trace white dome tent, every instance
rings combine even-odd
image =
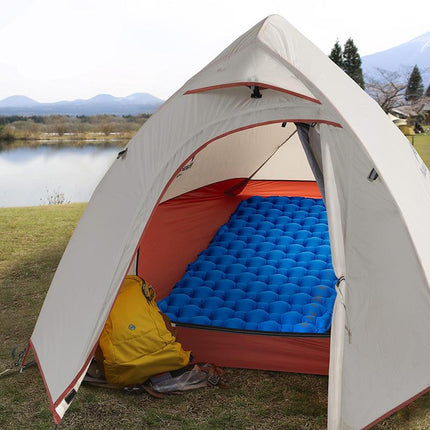
[[[239,38],[170,98],[147,122],[129,143],[126,152],[116,160],[96,189],[72,237],[55,274],[30,341],[45,383],[55,422],[60,421],[79,387],[92,358],[101,332],[122,282],[134,262],[139,244],[159,204],[189,191],[224,180],[249,178],[309,181],[313,177],[308,165],[301,167],[305,151],[324,198],[327,210],[333,266],[338,280],[338,293],[333,314],[330,351],[328,429],[357,429],[367,427],[428,390],[430,385],[430,242],[427,237],[430,214],[430,173],[403,135],[371,98],[310,42],[280,16],[269,16]],[[305,150],[276,150],[294,128],[293,124],[308,124],[299,128]]]

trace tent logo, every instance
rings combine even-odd
[[[185,166],[183,166],[177,176],[178,177],[180,177],[183,173],[184,172],[192,168],[192,167],[194,163],[194,157],[192,157]]]
[[[130,324],[128,327],[129,330],[134,331],[136,328],[137,327],[133,324]]]

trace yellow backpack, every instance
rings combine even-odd
[[[121,387],[142,383],[151,376],[164,372],[175,370],[188,365],[190,358],[190,351],[184,351],[181,345],[167,328],[164,319],[157,306],[154,291],[150,285],[137,276],[127,276],[121,287],[120,291],[103,330],[99,342],[104,358],[104,371],[107,382],[111,385]]]

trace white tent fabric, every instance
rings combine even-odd
[[[172,182],[162,199],[164,201],[197,188],[229,178],[247,178],[254,173],[253,178],[265,180],[290,180],[311,181],[315,180],[311,170],[294,125],[290,123],[282,127],[277,123],[263,126],[250,128],[218,139],[194,156],[187,165]]]
[[[97,188],[64,254],[47,295],[31,339],[50,399],[55,421],[59,422],[70,402],[72,389],[77,390],[143,231],[157,202],[211,181],[252,175],[258,165],[258,158],[270,155],[282,141],[281,122],[314,122],[313,133],[319,133],[333,261],[337,276],[343,278],[335,307],[332,332],[329,398],[329,429],[356,429],[364,427],[430,387],[430,243],[427,239],[427,224],[430,217],[430,174],[406,139],[375,103],[319,50],[280,16],[269,16],[237,40],[204,69],[191,79],[154,114],[130,142],[125,157],[117,159]],[[245,137],[250,143],[243,151],[241,171],[237,177],[232,165],[224,169],[218,162],[213,169],[200,170],[199,181],[194,174],[177,176],[194,155],[202,160],[212,152],[211,160],[226,160],[245,144]],[[259,171],[259,178],[312,177],[309,170],[287,172],[292,154],[286,147],[274,157],[270,169]],[[261,87],[262,98],[251,98],[250,82]],[[268,139],[263,147],[258,145],[263,131],[272,136],[279,132],[279,139]],[[367,179],[373,168],[379,176],[374,180]],[[208,153],[198,151],[206,146]]]

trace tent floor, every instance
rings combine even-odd
[[[221,349],[223,357],[229,351],[228,365],[225,358],[217,357],[217,364],[233,366],[262,368],[260,354],[270,354],[271,344],[279,360],[279,364],[273,363],[267,368],[315,373],[327,373],[329,332],[335,293],[336,276],[332,270],[326,211],[322,200],[299,197],[251,197],[240,204],[227,223],[220,228],[207,248],[201,252],[196,260],[188,265],[185,274],[168,296],[159,302],[159,306],[179,328],[181,339],[185,346],[189,344],[198,360],[214,361],[215,350]],[[285,368],[285,355],[294,363],[291,370]],[[248,365],[244,365],[241,355],[246,355]],[[324,365],[309,365],[318,361]],[[206,357],[208,351],[212,356]]]

